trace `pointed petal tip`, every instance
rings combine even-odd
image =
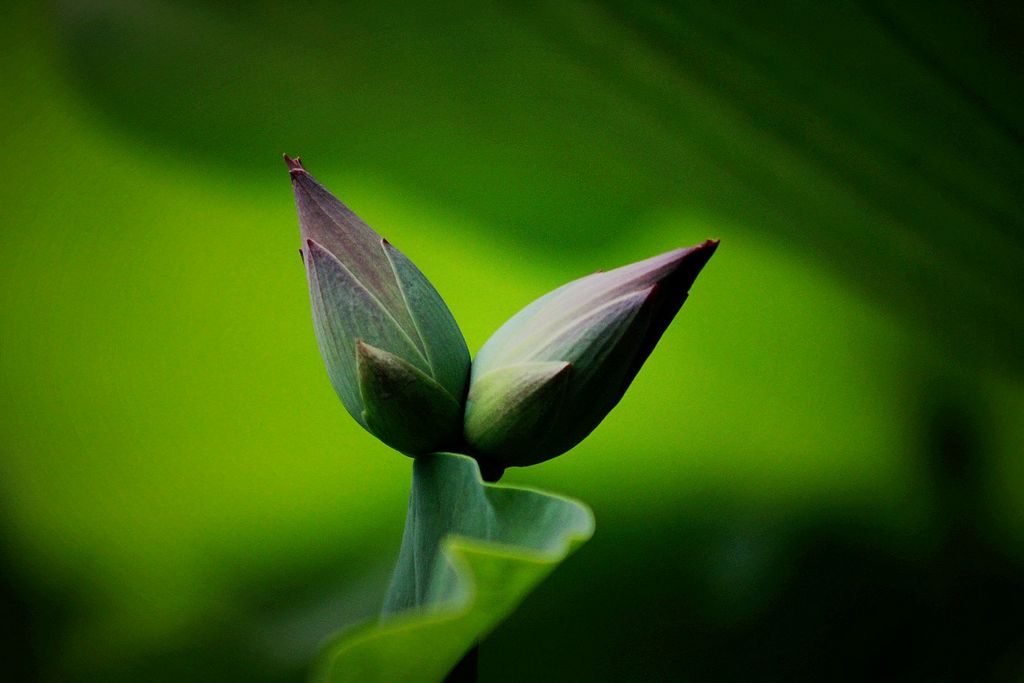
[[[564,380],[569,373],[573,370],[573,363],[569,361],[557,360],[547,361],[544,365],[549,366],[547,375],[544,379],[544,384],[551,382]]]
[[[683,287],[682,291],[687,291],[702,270],[714,254],[719,244],[719,240],[708,239],[701,243],[688,247],[678,248],[648,260],[652,267],[662,269],[658,279],[667,277],[674,283],[673,287]]]
[[[672,253],[676,254],[679,262],[699,263],[701,268],[708,261],[715,252],[720,244],[720,240],[714,239],[708,239],[703,242],[693,246],[677,249]]]
[[[357,338],[354,345],[357,356],[364,362],[372,362],[376,364],[386,363],[384,362],[393,355],[381,349],[366,342],[361,338]]]
[[[709,239],[700,244],[690,248],[682,261],[688,264],[688,268],[692,270],[692,277],[695,278],[715,253],[719,244],[719,240],[713,240]]]
[[[303,241],[304,249],[302,249],[303,253],[303,261],[309,260],[314,266],[318,263],[323,262],[325,255],[329,253],[321,244],[312,239],[306,238]]]
[[[288,168],[290,173],[293,177],[299,174],[306,174],[307,172],[304,168],[301,159],[301,157],[297,156],[293,158],[287,154],[283,154],[283,158],[285,163]]]
[[[709,254],[714,252],[720,244],[720,240],[716,239],[708,239],[700,243],[689,247],[678,248],[675,252],[685,255],[694,253],[707,251]]]
[[[683,250],[684,254],[683,259],[687,260],[701,268],[708,262],[719,246],[720,240],[714,239],[708,239],[701,243]]]
[[[383,358],[383,352],[379,349],[367,343],[362,338],[356,338],[354,348],[359,364],[371,363],[377,365],[381,363]]]

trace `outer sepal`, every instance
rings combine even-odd
[[[459,443],[459,427],[463,408],[442,386],[417,368],[395,355],[374,347],[361,341],[356,341],[357,372],[361,397],[365,406],[362,415],[366,428],[389,446],[409,455],[440,451],[454,447]]]
[[[498,462],[504,467],[520,464],[517,460],[525,453],[530,453],[548,436],[562,405],[572,366],[567,362],[528,362],[499,368],[486,374],[473,384],[468,398],[465,431],[466,439],[477,452],[486,453],[489,461]]]

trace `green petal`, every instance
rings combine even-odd
[[[532,456],[533,450],[543,441],[554,424],[562,405],[570,375],[571,365],[563,361],[521,363],[504,367],[485,374],[473,382],[467,402],[464,434],[468,444],[478,456],[502,466],[518,465]]]
[[[439,384],[420,370],[397,356],[358,340],[356,344],[357,368],[361,395],[364,406],[363,417],[367,428],[389,446],[410,455],[454,448],[459,443],[462,412],[460,404]]]
[[[337,259],[360,285],[375,296],[383,307],[390,311],[402,329],[411,333],[412,320],[404,305],[401,291],[386,259],[381,252],[381,237],[357,215],[327,190],[303,168],[298,160],[288,160],[303,241],[312,240]]]
[[[386,240],[381,240],[381,247],[392,268],[432,371],[432,375],[452,396],[461,401],[465,395],[469,379],[470,355],[464,338],[451,312],[431,283],[413,263]]]
[[[482,347],[474,360],[474,366],[485,372],[505,364],[539,359],[536,350],[580,318],[586,317],[615,299],[659,285],[667,301],[675,300],[675,304],[667,307],[674,315],[697,276],[717,247],[717,242],[709,241],[692,247],[675,250],[605,272],[598,272],[566,284],[534,301],[508,320]],[[563,357],[548,355],[541,359],[550,360]]]
[[[421,370],[429,369],[427,362],[395,320],[373,295],[358,282],[344,265],[315,241],[307,240],[305,252],[314,322],[320,349],[332,383],[347,410],[357,421],[366,426],[362,416],[363,406],[356,375],[355,343],[359,339],[419,364]]]

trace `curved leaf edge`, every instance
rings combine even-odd
[[[350,652],[387,637],[434,627],[468,616],[473,608],[478,592],[477,578],[472,569],[471,556],[489,556],[541,567],[536,585],[576,550],[591,538],[595,529],[595,519],[590,507],[578,499],[527,486],[495,484],[484,482],[475,459],[459,454],[444,454],[445,456],[469,461],[473,464],[479,484],[483,487],[543,496],[576,507],[585,523],[577,528],[566,529],[555,549],[543,550],[529,546],[500,543],[453,534],[446,536],[442,546],[442,555],[452,568],[457,581],[455,595],[449,600],[422,608],[409,609],[395,614],[371,619],[348,628],[328,638],[323,646],[311,680],[325,683],[332,680],[332,668],[335,662],[345,657]],[[499,624],[501,620],[491,625],[490,631]],[[488,633],[481,632],[480,639]]]

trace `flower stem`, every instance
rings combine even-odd
[[[445,683],[474,683],[478,682],[479,644],[478,642],[462,658],[445,678]],[[478,465],[481,471],[481,475],[485,482],[496,483],[503,475],[506,468],[489,466],[488,464],[478,461]]]

